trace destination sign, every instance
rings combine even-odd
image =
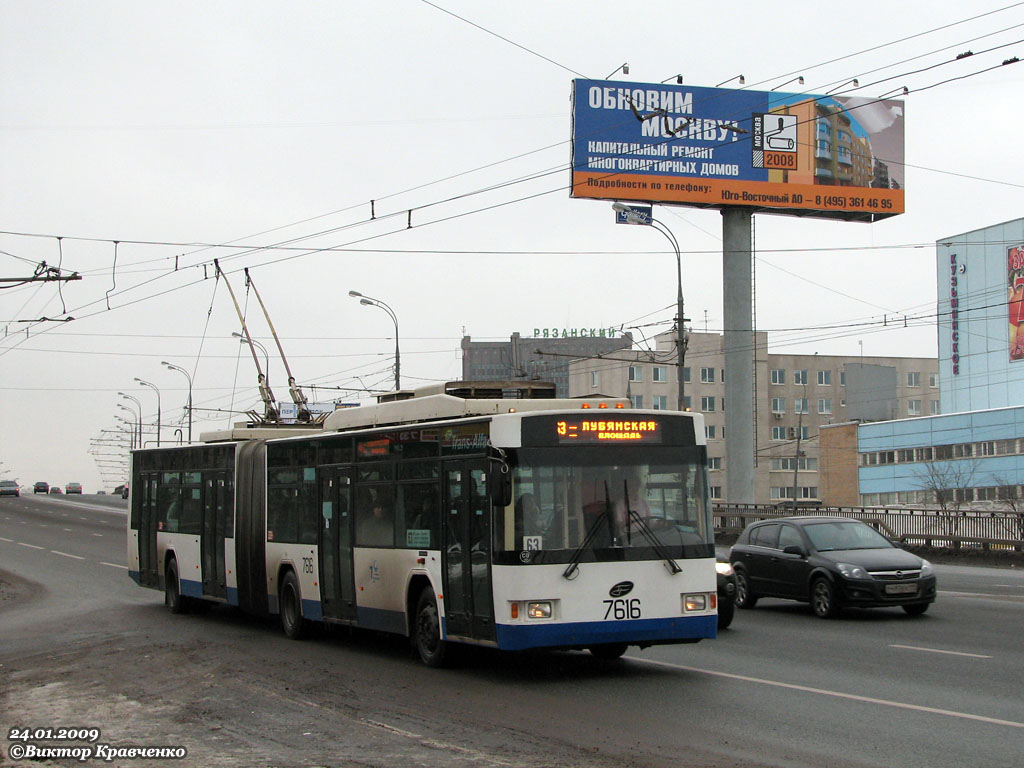
[[[631,442],[662,443],[662,430],[660,421],[647,419],[641,420],[584,418],[575,418],[561,419],[555,422],[555,430],[559,444],[572,442],[581,443],[616,443]]]

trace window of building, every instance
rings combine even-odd
[[[940,415],[940,401],[936,400],[930,400],[930,415]]]
[[[820,398],[818,401],[818,414],[832,414],[832,398]]]
[[[642,366],[636,365],[629,365],[629,382],[643,382],[642,370],[643,372]]]
[[[916,399],[912,399],[908,401],[908,416],[921,416],[921,400]]]
[[[846,386],[845,375],[845,371],[840,371],[840,386],[844,387]]]
[[[1009,455],[1017,453],[1017,441],[1014,439],[1005,439],[996,441],[996,447],[997,455]]]
[[[721,457],[708,457],[708,470],[721,470]]]
[[[772,440],[787,440],[786,432],[786,428],[781,426],[772,426]]]
[[[654,366],[652,370],[652,381],[661,383],[667,382],[667,368],[662,366]]]
[[[899,449],[897,452],[897,459],[898,463],[905,463],[914,461],[914,449]]]
[[[691,379],[690,367],[682,367],[682,381],[685,383],[690,383]],[[677,379],[679,378],[677,372]],[[677,371],[679,370],[677,367]]]
[[[808,398],[794,398],[794,412],[800,414],[804,414],[808,413]]]
[[[785,413],[786,403],[786,398],[772,398],[771,407],[771,412],[781,414]]]
[[[663,395],[656,395],[652,397],[653,402],[651,407],[656,410],[667,410],[668,407],[667,402],[667,396]]]
[[[938,374],[933,372],[929,374],[929,386],[932,388],[938,388]]]
[[[920,372],[907,372],[907,387],[921,387],[921,376]]]
[[[595,388],[599,386],[599,374],[594,370],[591,374],[591,388]]]
[[[771,384],[776,385],[781,385],[785,384],[785,369],[771,369]]]
[[[683,401],[683,406],[685,410],[691,410],[692,406],[692,400],[691,396],[685,396],[684,394]]]
[[[633,408],[639,409],[643,408],[643,395],[630,395],[631,404]]]
[[[994,501],[997,497],[997,488],[994,487],[976,488],[976,500],[981,501]]]
[[[806,385],[808,382],[808,372],[805,368],[804,370],[794,370],[794,384],[802,385]]]
[[[715,379],[715,369],[712,367],[701,367],[701,383],[714,383]]]
[[[955,458],[969,458],[974,455],[973,448],[974,448],[973,444],[967,443],[965,444],[958,444],[953,446]]]
[[[706,412],[715,412],[715,396],[702,396],[701,401],[701,411]]]
[[[798,431],[799,431],[801,441],[802,440],[806,440],[810,439],[810,426],[800,426]]]
[[[934,458],[937,460],[947,460],[953,458],[953,445],[941,445],[934,447]]]
[[[818,382],[819,385],[827,386],[831,386],[831,370],[820,370],[817,372]]]
[[[895,463],[895,451],[878,451],[878,464],[882,465]]]
[[[706,439],[712,440],[716,438],[716,425],[705,425],[705,433]]]
[[[920,447],[914,449],[914,461],[931,461],[933,457],[933,449],[930,447]]]
[[[722,487],[711,485],[710,488],[710,494],[712,499],[716,499],[720,500],[722,497]]]

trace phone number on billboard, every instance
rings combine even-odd
[[[820,195],[815,197],[815,205],[826,208],[857,209],[863,208],[888,210],[894,208],[891,200],[872,197],[845,196],[835,195]]]

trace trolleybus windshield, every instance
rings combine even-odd
[[[523,561],[517,553],[532,552],[529,562],[544,563],[569,562],[586,540],[588,552],[582,554],[583,561],[660,559],[659,548],[676,558],[710,557],[714,555],[710,510],[701,449],[657,446],[615,451],[611,457],[606,449],[580,446],[569,451],[557,448],[523,448],[508,451],[512,470],[513,504],[496,514],[496,555],[499,562]]]

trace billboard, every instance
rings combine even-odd
[[[1008,249],[1007,256],[1008,308],[1009,314],[1009,357],[1011,361],[1017,361],[1024,360],[1024,244],[1014,246]]]
[[[904,212],[904,113],[902,101],[835,96],[576,79],[572,89],[572,197],[709,207],[746,206],[760,211],[854,221],[874,221]]]

